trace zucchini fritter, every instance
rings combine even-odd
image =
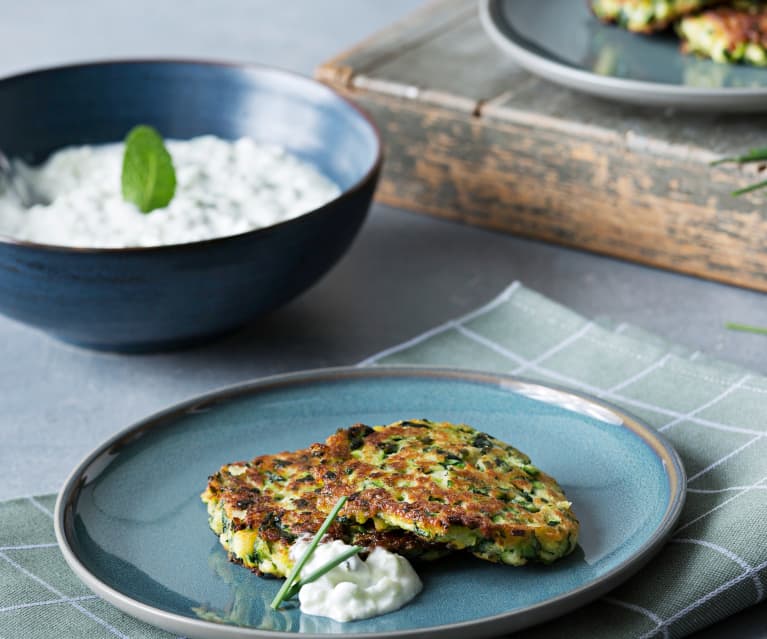
[[[412,420],[372,428],[361,424],[337,431],[323,444],[315,444],[301,451],[258,457],[251,462],[226,465],[212,478],[202,498],[208,505],[211,526],[233,559],[261,572],[282,575],[290,569],[288,549],[297,534],[314,533],[341,496],[349,497],[328,535],[363,546],[378,545],[406,555],[433,558],[451,550],[466,550],[483,559],[519,566],[533,560],[549,563],[575,549],[579,525],[563,492],[554,479],[536,468],[525,454],[487,434],[465,425]]]
[[[334,505],[324,511],[320,510],[318,501],[323,485],[334,476],[324,444],[313,444],[309,449],[257,457],[249,462],[227,464],[209,478],[208,485],[201,498],[207,504],[210,526],[233,561],[241,564],[259,574],[285,576],[292,566],[288,550],[298,536],[315,534]],[[327,532],[330,537],[365,547],[381,546],[408,557],[429,559],[444,555],[447,550],[430,544],[403,530],[376,531],[372,525],[342,525],[339,517]]]
[[[698,15],[686,17],[677,24],[677,31],[682,40],[682,50],[687,53],[694,53],[721,63],[736,63],[741,62],[759,66],[767,66],[767,6],[760,2],[743,1],[720,7],[713,8]]]
[[[563,492],[554,479],[533,466],[527,455],[489,435],[466,425],[412,420],[372,428],[362,425],[339,431],[326,441],[332,459],[343,460],[342,482],[325,484],[321,493],[321,508],[328,511],[342,494],[349,494],[349,500],[341,513],[359,523],[372,521],[378,530],[399,529],[409,531],[421,538],[458,550],[464,549],[483,559],[519,566],[532,559],[548,563],[571,552],[577,542],[578,523]]]
[[[715,3],[720,0],[591,0],[591,9],[598,18],[605,22],[616,23],[632,32],[649,33],[665,29],[673,22],[684,16],[695,12]]]

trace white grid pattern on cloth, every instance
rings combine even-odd
[[[672,353],[666,353],[664,355],[649,366],[619,383],[608,389],[607,392],[611,393],[615,393],[619,390],[628,386],[642,379],[658,369],[663,367],[670,360]]]
[[[724,390],[712,400],[687,413],[675,411],[622,395],[619,391],[665,365],[678,355],[667,352],[630,377],[608,389],[596,387],[547,368],[544,362],[551,356],[580,339],[588,339],[588,335],[595,325],[587,321],[567,337],[534,359],[525,358],[465,326],[470,320],[483,316],[509,301],[521,287],[520,282],[515,282],[491,302],[457,319],[451,320],[402,343],[382,351],[360,362],[359,367],[369,366],[390,355],[398,353],[440,334],[453,330],[506,358],[515,365],[513,373],[528,371],[536,372],[593,395],[630,406],[647,409],[670,419],[660,430],[670,428],[682,421],[720,430],[755,435],[752,439],[708,466],[689,479],[695,479],[741,452],[762,438],[767,437],[767,433],[700,418],[699,413],[723,399],[738,388],[743,388],[756,392],[767,393],[765,389],[746,385],[749,375],[742,377],[734,383],[718,379],[706,378],[726,386]],[[705,546],[728,557],[743,569],[742,574],[728,581],[664,620],[659,615],[645,607],[611,597],[603,598],[607,603],[640,613],[652,621],[656,626],[640,639],[660,636],[666,639],[672,625],[715,597],[749,579],[754,581],[757,602],[764,598],[764,586],[758,574],[767,567],[767,561],[754,567],[730,550],[706,540],[686,538],[674,538],[672,543],[692,543]],[[0,609],[4,612],[20,608],[53,605],[70,605],[106,629],[115,636],[127,639],[125,635],[104,620],[77,603],[98,598],[94,595],[68,597],[6,555],[4,551],[25,550],[55,547],[55,543],[0,547],[0,558],[54,594],[57,599],[19,604]],[[767,489],[767,476],[751,485],[727,487],[715,490],[689,489],[700,493],[737,491],[734,495],[676,529],[675,534],[750,491]],[[48,516],[53,516],[50,510],[33,497],[28,497],[29,503]],[[628,326],[624,322],[612,332],[623,333]],[[695,352],[689,359],[697,359],[701,353]]]
[[[752,573],[753,567],[741,557],[727,548],[709,541],[691,538],[674,538],[669,541],[672,543],[685,543],[703,546],[709,548],[718,552],[735,562],[746,572],[752,574],[756,592],[756,602],[760,601],[764,596],[764,587],[761,581],[757,575]]]
[[[759,485],[754,485],[750,486],[734,486],[717,489],[706,489],[688,488],[687,493],[706,494],[715,494],[733,491],[758,490],[767,490],[767,486]]]
[[[5,612],[9,612],[25,608],[73,602],[96,599],[96,595],[83,595],[85,596],[80,596],[68,598],[61,598],[50,600],[29,603],[17,604],[10,606],[0,608],[0,613]]]
[[[377,353],[359,362],[356,367],[370,366],[387,357],[403,351],[450,330],[454,330],[506,358],[520,366],[524,365],[525,369],[545,375],[559,382],[581,390],[597,397],[642,409],[646,409],[668,417],[673,421],[686,416],[685,414],[639,400],[586,383],[531,361],[465,326],[464,323],[489,312],[511,299],[512,294],[521,286],[516,282],[490,303],[460,318],[446,322],[411,339]],[[694,415],[687,419],[693,423],[724,431],[763,436],[763,431],[737,427],[698,417]],[[757,392],[767,392],[763,389],[741,386]],[[664,357],[668,356],[666,362],[675,357],[672,353],[666,353]],[[652,362],[649,367],[655,368],[657,362]]]
[[[36,508],[45,514],[52,518],[54,514],[50,510],[41,504],[33,495],[27,498],[30,503]]]
[[[700,471],[689,478],[687,482],[691,482],[704,475],[749,447],[764,437],[765,436],[761,434],[756,436],[742,445],[721,458],[713,462]]]
[[[547,368],[543,363],[551,355],[588,334],[594,322],[588,322],[542,355],[530,360],[465,326],[465,322],[486,314],[509,301],[520,288],[520,282],[515,282],[500,295],[488,304],[460,318],[446,322],[407,341],[378,353],[360,362],[358,366],[370,366],[387,357],[406,350],[442,333],[453,330],[515,363],[516,367],[512,372],[525,370],[534,371],[598,397],[649,410],[673,418],[657,430],[662,431],[682,421],[688,421],[702,426],[729,432],[736,432],[756,435],[753,439],[709,465],[688,480],[696,479],[743,451],[757,441],[767,436],[767,432],[741,428],[697,417],[699,413],[722,400],[738,388],[765,393],[764,389],[745,386],[750,375],[745,375],[733,383],[728,383],[724,391],[694,410],[683,413],[624,396],[617,392],[631,383],[664,366],[677,355],[669,351],[630,378],[608,389],[602,389]],[[608,602],[643,614],[655,622],[657,626],[639,639],[648,639],[661,635],[664,639],[668,637],[670,626],[720,594],[749,578],[754,580],[757,594],[756,604],[764,598],[764,587],[758,573],[767,567],[767,561],[753,568],[730,550],[703,540],[693,540],[732,558],[737,556],[737,564],[745,566],[743,574],[723,584],[665,620],[649,609],[615,598],[603,598]],[[677,528],[677,533],[711,514],[728,503],[752,490],[762,488],[767,476],[752,485],[747,486],[735,495]],[[707,378],[707,381],[724,382]]]
[[[745,487],[741,491],[707,511],[691,520],[679,526],[675,532],[678,533],[700,520],[730,503],[739,497],[755,489],[762,488],[766,480],[767,482],[767,475],[753,484]]]
[[[599,397],[642,408],[673,418],[672,421],[658,428],[660,431],[682,418],[696,424],[725,431],[764,436],[765,432],[749,429],[741,428],[698,417],[694,414],[703,408],[685,414],[619,394],[608,389],[603,389],[586,383],[548,368],[540,363],[541,356],[532,361],[520,355],[467,327],[463,323],[489,312],[511,299],[512,295],[520,288],[520,282],[515,282],[492,302],[460,318],[446,322],[398,345],[386,349],[357,363],[358,368],[373,365],[380,360],[421,343],[432,337],[451,330],[455,330],[478,343],[516,363],[518,367],[537,372]],[[550,350],[556,350],[573,342],[572,334]],[[578,329],[579,338],[586,334],[593,324],[589,322]],[[662,357],[664,363],[669,361],[675,356],[669,352]],[[653,371],[658,368],[656,360],[647,367]],[[729,394],[735,389],[732,384],[720,399]],[[737,381],[737,387],[743,387],[745,379]],[[706,407],[711,403],[707,402]]]
[[[657,627],[662,626],[663,620],[656,614],[645,607],[630,603],[607,596],[602,598],[602,600],[610,604],[630,610],[641,614],[648,618],[655,623]],[[663,636],[663,639],[668,639],[669,635],[668,628],[663,628],[662,632]]]
[[[668,618],[661,625],[645,634],[640,636],[638,639],[651,639],[661,632],[668,628],[675,622],[683,618],[717,596],[736,586],[746,580],[756,575],[763,570],[767,569],[767,560],[740,575],[726,582]]]
[[[4,551],[23,550],[56,547],[57,543],[34,544],[0,547],[0,558],[18,571],[34,581],[57,597],[56,599],[21,604],[0,608],[0,613],[9,612],[24,608],[65,604],[70,605],[84,615],[103,627],[111,634],[122,639],[131,639],[105,620],[82,606],[77,602],[98,599],[97,595],[88,595],[72,597],[66,597],[62,592],[9,557]],[[31,495],[25,499],[41,512],[53,518],[53,513]],[[187,639],[184,637],[177,637],[177,639]]]
[[[0,547],[0,552],[8,551],[23,550],[57,547],[59,545],[56,543],[43,543],[41,544],[27,544],[10,546],[6,546]]]
[[[693,410],[679,417],[663,426],[658,429],[659,431],[663,432],[677,424],[683,421],[688,420],[703,411],[713,406],[718,403],[733,392],[744,385],[746,381],[751,377],[747,374],[728,387],[721,393],[702,405]]]
[[[554,355],[560,352],[568,346],[587,334],[594,326],[594,322],[586,322],[582,327],[566,338],[537,357],[521,364],[512,370],[512,374],[520,374],[530,368],[534,368]]]
[[[0,552],[0,559],[4,560],[16,569],[58,597],[61,602],[71,605],[80,612],[108,630],[112,634],[122,639],[129,639],[126,635],[122,633],[113,626],[79,604],[76,598],[68,598],[60,591],[10,558],[4,553]]]
[[[489,303],[455,320],[451,320],[419,335],[414,338],[379,352],[370,357],[363,360],[357,364],[357,367],[363,367],[371,365],[377,361],[391,354],[404,350],[425,340],[432,336],[439,334],[456,327],[470,320],[485,314],[509,300],[511,297],[522,285],[516,281],[497,297]]]

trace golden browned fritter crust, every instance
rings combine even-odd
[[[518,566],[532,560],[548,563],[571,552],[576,544],[579,525],[561,488],[554,479],[531,464],[530,459],[517,449],[469,426],[410,419],[385,426],[370,427],[360,424],[335,432],[324,444],[318,443],[297,452],[257,457],[251,462],[231,463],[212,476],[202,499],[209,504],[210,524],[234,559],[261,573],[283,575],[290,569],[289,546],[299,534],[313,534],[342,495],[349,498],[329,532],[330,537],[365,546],[379,545],[410,556],[436,557],[450,550],[466,550],[484,559]]]
[[[283,576],[290,568],[289,548],[299,535],[314,535],[329,512],[319,509],[318,500],[324,481],[321,476],[327,472],[321,467],[327,460],[324,445],[316,444],[308,449],[258,457],[251,461],[227,464],[211,477],[202,498],[208,507],[210,525],[233,560],[260,574]],[[445,549],[434,546],[406,531],[398,530],[377,531],[371,526],[342,524],[340,517],[328,531],[330,537],[366,547],[381,546],[412,558],[435,558],[445,553]]]
[[[636,33],[652,33],[666,29],[675,21],[682,17],[696,12],[722,0],[591,0],[590,5],[593,13],[604,22],[614,23]]]
[[[409,531],[424,539],[456,549],[465,549],[484,559],[516,565],[532,560],[548,562],[572,552],[576,543],[579,525],[563,492],[554,479],[533,466],[525,454],[489,435],[466,425],[411,420],[372,428],[362,425],[339,431],[327,440],[329,459],[343,460],[340,481],[327,482],[321,492],[320,507],[327,512],[342,494],[350,496],[342,515],[362,524],[372,522],[377,529],[396,528]]]
[[[682,40],[682,48],[684,52],[700,55],[721,63],[736,63],[741,62],[759,66],[767,66],[767,6],[759,2],[750,2],[746,0],[711,9],[700,14],[683,19],[676,28]]]

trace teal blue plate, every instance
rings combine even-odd
[[[743,65],[726,65],[680,53],[678,40],[671,31],[652,35],[635,34],[614,26],[603,24],[593,16],[586,0],[480,0],[480,15],[484,28],[496,44],[529,71],[570,88],[610,99],[645,105],[715,111],[767,111],[767,69]]]
[[[177,634],[208,639],[239,637],[283,637],[287,634],[365,636],[473,637],[512,631],[555,617],[605,593],[647,562],[672,530],[684,501],[685,474],[677,454],[659,434],[615,408],[574,393],[498,375],[434,369],[366,369],[352,368],[303,373],[271,378],[212,393],[157,414],[120,433],[90,454],[72,474],[58,498],[55,522],[59,544],[69,565],[95,593],[129,614]],[[209,475],[225,463],[262,454],[303,447],[353,423],[379,424],[414,417],[469,423],[519,447],[562,484],[582,525],[579,546],[571,556],[552,565],[514,568],[459,555],[416,567],[424,583],[424,591],[404,609],[372,619],[347,623],[302,614],[296,609],[273,611],[267,607],[281,582],[258,577],[229,562],[207,524],[206,511],[199,498]]]

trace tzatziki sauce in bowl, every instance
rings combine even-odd
[[[141,352],[186,346],[234,330],[294,298],[322,277],[349,248],[369,209],[382,163],[380,137],[368,115],[331,89],[308,78],[265,67],[179,61],[127,61],[77,65],[37,71],[0,80],[0,149],[22,163],[21,172],[47,201],[25,209],[10,192],[0,193],[0,312],[64,340],[95,349]],[[168,204],[145,213],[123,197],[119,180],[125,134],[141,123],[161,132],[175,169],[175,193]]]
[[[46,202],[25,208],[11,188],[0,193],[0,233],[21,240],[72,247],[109,248],[144,247],[186,243],[234,235],[280,223],[320,207],[340,195],[340,188],[312,165],[287,152],[283,147],[259,144],[247,136],[233,142],[207,134],[187,140],[170,140],[165,142],[172,158],[177,181],[174,195],[167,206],[145,214],[122,196],[120,188],[124,144],[88,145],[57,150],[40,168],[20,167],[22,174]]]

